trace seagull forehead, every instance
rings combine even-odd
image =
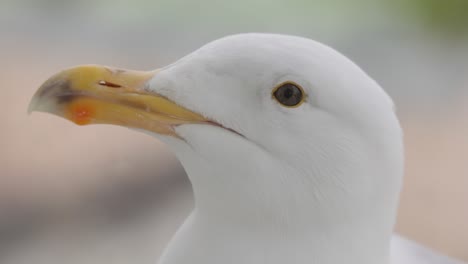
[[[379,115],[392,115],[393,103],[384,91],[373,80],[351,61],[336,51],[320,43],[305,38],[270,34],[257,34],[252,33],[231,36],[214,41],[161,70],[160,74],[151,81],[149,88],[173,100],[186,107],[213,119],[229,127],[242,130],[241,122],[257,123],[260,118],[270,114],[270,121],[274,122],[282,115],[292,117],[308,114],[314,109],[342,118],[354,120],[359,123],[379,122]],[[272,89],[277,85],[288,80],[296,83],[304,89],[307,97],[306,104],[294,110],[279,107],[271,103]]]

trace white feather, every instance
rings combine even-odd
[[[266,34],[244,34],[227,37],[210,43],[175,63],[162,69],[152,80],[148,88],[243,135],[239,135],[223,128],[207,125],[181,125],[175,130],[184,140],[158,136],[169,145],[181,161],[193,185],[196,207],[167,248],[160,262],[164,264],[264,263],[273,264],[293,263],[298,264],[385,264],[390,262],[390,246],[403,173],[403,147],[401,129],[391,100],[379,85],[347,58],[327,46],[305,38]],[[307,95],[306,102],[297,108],[287,108],[275,101],[271,94],[274,86],[286,81],[293,81],[302,87]],[[403,252],[398,245],[393,252],[399,254]],[[403,257],[398,264],[408,263],[408,258]]]

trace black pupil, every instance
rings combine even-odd
[[[291,83],[286,83],[279,87],[274,93],[275,98],[282,104],[286,106],[295,106],[301,103],[303,95],[301,89],[295,85]]]
[[[288,87],[288,88],[285,89],[284,96],[288,99],[293,96],[293,92],[294,93],[292,89]]]

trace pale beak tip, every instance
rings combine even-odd
[[[56,107],[54,104],[53,100],[51,100],[48,97],[40,96],[37,92],[32,98],[28,106],[27,110],[27,114],[30,115],[34,112],[44,112],[49,113],[56,114],[54,110]]]
[[[37,95],[34,95],[31,100],[28,106],[27,110],[27,114],[30,115],[31,115],[32,112],[37,110],[39,107],[39,101],[37,97]]]

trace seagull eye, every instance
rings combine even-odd
[[[281,84],[274,89],[273,90],[273,96],[278,102],[284,106],[289,107],[298,107],[304,100],[304,93],[302,88],[298,85],[294,83],[290,82],[286,82]]]

